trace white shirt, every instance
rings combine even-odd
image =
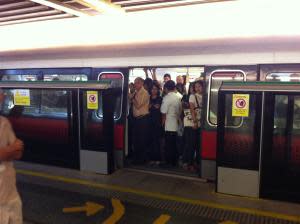
[[[1,163],[2,167],[2,171],[0,171],[0,206],[18,197],[18,195],[16,187],[16,177],[15,170],[13,166],[13,162],[2,161]],[[6,146],[15,142],[16,138],[11,126],[8,120],[4,117],[0,116],[0,148]]]
[[[177,132],[179,127],[180,118],[181,108],[181,102],[179,97],[178,96],[175,92],[169,92],[163,99],[163,100],[161,108],[161,113],[166,114],[165,129],[165,131]]]
[[[176,90],[176,95],[181,101],[182,97],[182,94],[177,91]]]

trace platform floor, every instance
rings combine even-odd
[[[111,175],[102,175],[74,170],[34,164],[19,162],[15,164],[17,169],[17,183],[23,202],[25,224],[90,224],[99,223],[110,224],[117,223],[132,224],[145,224],[149,223],[160,224],[195,223],[222,224],[251,223],[255,224],[262,223],[300,223],[300,204],[296,204],[269,200],[260,200],[251,198],[231,196],[214,193],[214,184],[191,178],[183,178],[153,174],[134,170],[122,169]]]

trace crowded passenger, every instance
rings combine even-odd
[[[129,93],[129,99],[132,104],[133,119],[134,119],[133,131],[134,139],[133,137],[134,153],[134,163],[139,164],[144,164],[146,161],[146,154],[149,141],[148,142],[149,137],[148,135],[149,127],[149,103],[150,97],[148,93],[143,86],[145,81],[139,77],[134,80],[134,87],[135,91],[133,93]]]
[[[181,102],[179,98],[176,93],[175,81],[170,80],[165,83],[164,87],[166,92],[166,96],[163,99],[162,105],[161,107],[161,111],[163,118],[163,123],[165,131],[165,153],[166,165],[177,166],[178,156],[176,144],[177,135],[179,120],[180,122],[181,106]]]
[[[201,137],[200,133],[201,121],[202,97],[203,91],[203,82],[199,81],[190,86],[189,95],[183,100],[184,114],[184,128],[185,143],[184,152],[184,163],[183,168],[193,171],[200,168],[200,149]],[[188,97],[188,102],[187,100]]]
[[[183,116],[184,130],[184,141],[183,160],[183,168],[187,170],[188,169],[193,169],[192,164],[190,160],[190,156],[189,155],[192,150],[193,152],[194,142],[195,142],[193,126],[193,119],[191,113],[191,109],[189,101],[190,96],[195,93],[194,92],[194,85],[192,82],[189,86],[188,94],[185,94],[182,99]]]
[[[171,79],[170,74],[165,74],[162,82],[164,86],[164,94],[161,94],[161,87],[159,81],[147,78],[145,82],[142,78],[136,78],[134,84],[134,90],[130,88],[129,98],[132,106],[132,123],[134,124],[132,129],[134,154],[134,164],[143,165],[147,160],[151,166],[160,164],[164,167],[180,167],[191,172],[199,171],[200,165],[200,137],[203,82],[199,81],[190,84],[188,93],[186,94],[184,80],[182,76],[176,76],[176,84]]]
[[[144,81],[144,82],[143,86],[146,91],[148,91],[149,95],[151,95],[151,91],[153,83],[152,79],[150,78],[146,78]]]
[[[132,101],[130,99],[128,102],[128,121],[128,156],[130,159],[133,155],[133,149],[134,151],[133,142],[133,128],[134,124],[133,109]],[[134,83],[130,82],[132,83],[129,83],[129,95],[135,94],[134,93],[135,91],[134,87]]]
[[[162,102],[162,98],[160,95],[160,87],[158,83],[154,81],[151,89],[150,106],[149,104],[150,112],[150,146],[149,154],[152,164],[158,164],[161,160],[161,149],[160,151],[161,146],[162,130],[163,132],[161,120],[162,121],[160,110]]]
[[[186,94],[186,87],[185,85],[183,76],[180,75],[176,77],[176,90],[182,95]]]

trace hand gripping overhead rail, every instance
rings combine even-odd
[[[47,82],[39,81],[2,81],[0,84],[0,88],[13,90],[20,89],[26,89],[30,91],[35,91],[35,96],[49,93],[50,92],[55,93],[55,91],[67,91],[66,93],[71,100],[66,100],[68,111],[67,115],[70,128],[70,144],[65,147],[71,148],[71,152],[77,154],[77,163],[81,170],[85,170],[105,174],[113,173],[114,163],[113,155],[114,117],[114,108],[115,92],[115,88],[111,88],[111,81],[94,81],[80,82],[58,81]],[[96,108],[89,108],[89,94],[93,93],[97,95]],[[102,117],[97,116],[101,111]],[[23,113],[19,119],[23,119]],[[29,96],[31,99],[31,94],[29,91]],[[54,93],[52,97],[57,97]],[[70,157],[65,159],[74,159]],[[32,116],[34,120],[36,116]],[[54,138],[52,142],[56,142]],[[58,119],[54,117],[53,119]]]

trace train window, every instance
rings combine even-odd
[[[0,80],[7,81],[35,81],[37,80],[37,76],[35,75],[3,75],[2,79]]]
[[[122,109],[123,97],[122,97],[124,82],[124,76],[122,73],[118,72],[103,72],[98,75],[98,80],[106,80],[111,81],[111,86],[120,90],[120,94],[117,96],[116,100],[114,116],[115,120],[117,120],[121,118],[122,113]],[[103,117],[102,104],[102,96],[100,96],[100,105],[97,114],[98,117],[101,118]]]
[[[284,72],[279,72],[275,73],[271,73],[267,74],[266,79],[266,81],[277,82],[299,82],[300,80],[300,73]]]
[[[41,114],[46,116],[48,115],[58,117],[67,117],[67,101],[68,103],[67,95],[67,91],[63,90],[44,90],[42,91],[41,102]]]
[[[216,126],[217,124],[217,116],[218,96],[218,91],[223,81],[241,81],[246,80],[246,75],[243,71],[237,70],[217,70],[213,72],[212,72],[209,79],[208,96],[207,118],[208,123],[212,126]],[[240,117],[240,123],[236,126],[239,126],[242,119]],[[237,121],[234,121],[235,124],[237,124]]]
[[[166,73],[170,74],[172,80],[176,80],[176,76],[181,76],[185,79],[186,83],[193,82],[199,79],[202,79],[203,69],[203,67],[179,67],[169,68],[165,67],[167,68],[137,68],[131,69],[129,78],[129,82],[134,82],[135,78],[140,77],[145,78],[149,77],[149,78],[158,80],[161,84],[163,81],[163,77]]]
[[[52,74],[44,74],[44,81],[87,81],[88,79],[87,75],[83,74]]]
[[[275,106],[276,110],[274,112],[274,131],[281,132],[285,133],[284,132],[286,128],[286,120],[288,112],[287,110],[288,100],[288,96],[286,95],[276,95],[275,98]]]
[[[40,106],[39,108],[40,103],[40,99],[39,94],[40,96],[40,90],[30,90],[30,106],[24,106],[14,105],[14,90],[10,89],[6,89],[8,90],[4,90],[6,95],[5,100],[2,105],[1,112],[6,115],[9,116],[13,116],[30,115],[39,114],[40,112]]]
[[[294,109],[293,124],[293,128],[294,130],[298,130],[299,132],[300,128],[300,98],[299,96],[295,96],[294,99]]]

